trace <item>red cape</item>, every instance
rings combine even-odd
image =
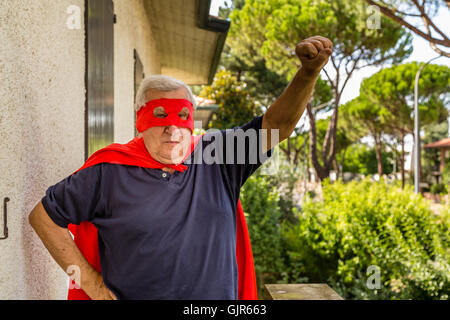
[[[253,258],[249,236],[246,222],[240,201],[238,200],[236,215],[236,253],[238,268],[238,300],[257,300],[257,292],[256,281]],[[99,163],[109,163],[138,166],[148,168],[161,168],[165,166],[152,158],[148,152],[141,137],[137,137],[126,144],[113,143],[91,155],[82,167],[75,172]],[[91,222],[83,222],[79,225],[69,224],[68,228],[74,236],[74,240],[81,252],[90,264],[99,272],[101,272],[98,246],[97,229]],[[68,293],[68,300],[90,300],[89,296],[81,289],[71,288]],[[200,139],[200,136],[192,136],[191,143],[191,153]]]

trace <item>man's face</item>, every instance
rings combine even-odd
[[[156,160],[162,163],[169,164],[176,164],[181,163],[189,149],[191,138],[191,133],[190,129],[173,125],[169,126],[160,126],[150,127],[142,133],[145,145],[151,156]],[[173,91],[161,91],[154,89],[150,89],[146,94],[146,101],[162,98],[177,99],[188,99],[188,91],[184,88],[180,88]],[[154,116],[163,118],[167,115],[162,107],[159,107],[154,109]],[[186,119],[189,115],[189,111],[186,107],[178,114],[182,119]]]

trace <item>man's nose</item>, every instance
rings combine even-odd
[[[174,125],[169,125],[171,126],[166,126],[165,130],[166,132],[167,133],[171,135],[179,133],[180,130],[178,126]]]

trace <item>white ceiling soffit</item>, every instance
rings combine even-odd
[[[144,4],[149,20],[160,57],[162,74],[171,76],[181,80],[190,85],[201,84],[210,84],[214,77],[229,27],[229,21],[209,15],[210,0],[144,0]]]

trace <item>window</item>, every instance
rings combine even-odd
[[[143,65],[135,48],[134,50],[134,101],[136,98],[136,94],[142,81],[145,77],[145,75],[143,71]],[[136,137],[138,133],[136,129],[136,112],[134,112],[134,129],[135,135]]]
[[[86,0],[85,5],[86,37],[86,77],[85,81],[87,90],[86,99],[85,132],[85,159],[93,153],[109,144],[113,143],[114,137],[114,18],[113,0]]]

